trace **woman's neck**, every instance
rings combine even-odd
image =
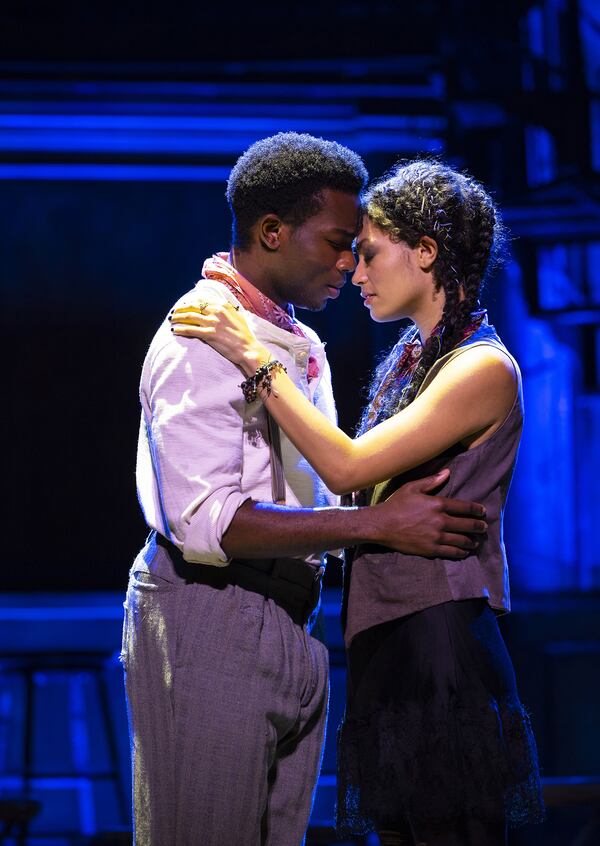
[[[432,301],[418,313],[410,316],[416,325],[419,332],[421,342],[424,346],[432,332],[442,318],[445,301],[445,293],[442,291],[434,295]]]
[[[420,294],[415,298],[412,313],[408,315],[418,328],[421,344],[425,345],[435,327],[441,321],[446,301],[446,293],[442,285],[436,290],[436,280],[432,273],[428,273],[420,270],[418,282],[421,289]]]

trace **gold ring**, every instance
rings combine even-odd
[[[208,302],[204,301],[206,302],[200,302],[197,306],[197,308],[200,314],[205,314],[204,310],[209,306]]]

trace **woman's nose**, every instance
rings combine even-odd
[[[360,286],[367,281],[364,265],[362,267],[360,260],[356,267],[355,271],[352,276],[351,282],[355,285]]]

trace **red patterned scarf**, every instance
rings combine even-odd
[[[278,305],[264,294],[237,271],[231,262],[231,255],[222,251],[205,260],[202,270],[202,277],[206,279],[217,280],[225,285],[245,309],[284,330],[304,338],[308,337],[295,320],[293,307],[291,304],[284,308]],[[316,359],[311,354],[308,364],[308,382],[320,375]]]

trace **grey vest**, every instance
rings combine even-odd
[[[503,423],[486,441],[470,450],[459,444],[432,460],[406,473],[377,485],[372,493],[371,504],[383,501],[405,482],[431,474],[446,466],[452,471],[448,482],[440,491],[440,495],[479,502],[486,507],[488,528],[486,539],[475,553],[460,561],[404,555],[376,545],[358,546],[347,562],[345,576],[345,595],[343,612],[345,641],[348,646],[353,637],[365,629],[447,601],[484,597],[498,613],[510,610],[508,569],[503,539],[503,517],[505,504],[516,460],[523,422],[521,375],[517,365],[495,333],[482,340],[474,338],[446,354],[431,368],[420,389],[419,394],[427,388],[445,365],[471,347],[482,344],[491,344],[507,355],[515,367],[518,383],[518,391],[514,404]]]

